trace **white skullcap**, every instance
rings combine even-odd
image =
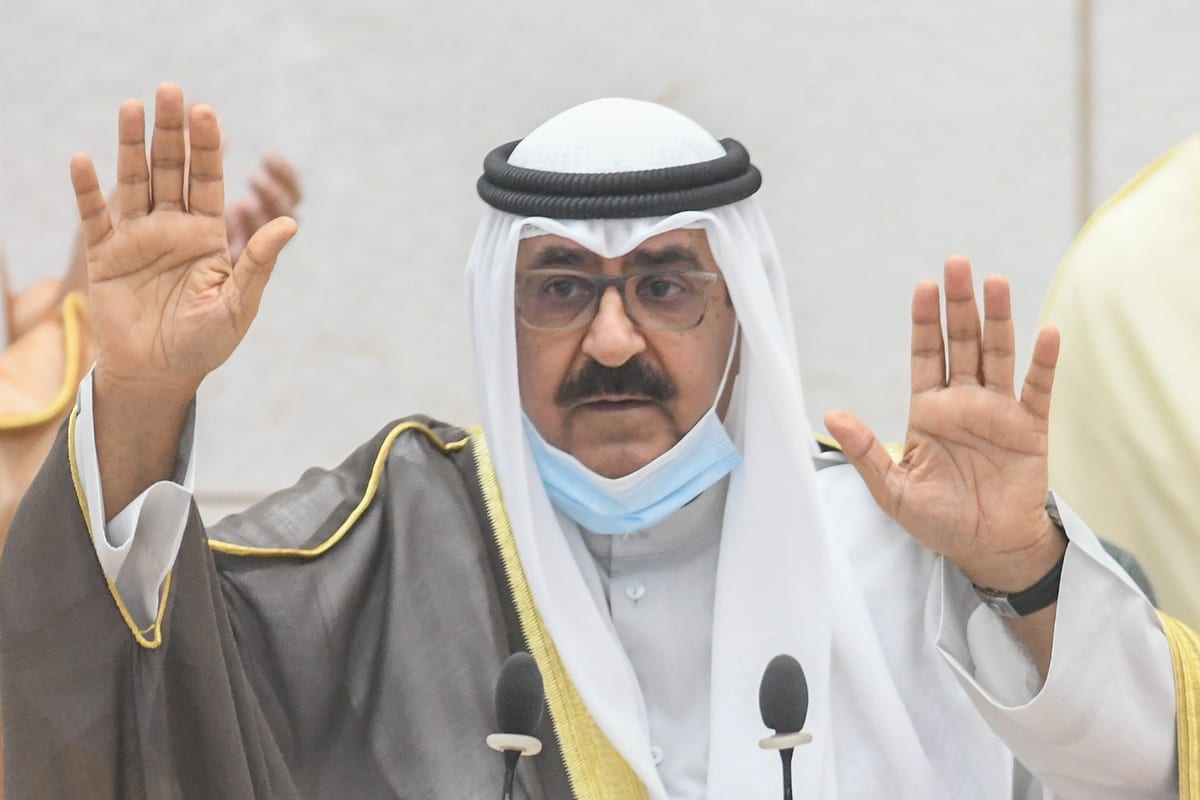
[[[627,172],[700,163],[725,156],[725,150],[719,141],[694,121],[674,110],[654,103],[626,98],[603,98],[577,105],[551,118],[523,139],[509,157],[509,163],[515,166],[554,172],[575,173]]]

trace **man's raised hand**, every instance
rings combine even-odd
[[[984,284],[985,319],[981,329],[969,263],[964,257],[951,257],[945,264],[948,372],[937,285],[929,280],[916,286],[912,307],[912,392],[909,423],[903,459],[896,465],[866,425],[845,411],[831,411],[824,421],[882,508],[924,546],[951,559],[977,584],[1007,591],[1023,591],[1042,577],[1062,555],[1063,542],[1045,511],[1048,481],[1047,448],[1050,395],[1059,348],[1059,334],[1052,328],[1041,330],[1019,400],[1014,394],[1014,338],[1008,282],[993,275]]]
[[[83,153],[72,158],[71,173],[87,249],[89,290],[97,348],[96,383],[134,388],[187,403],[205,376],[228,358],[250,327],[279,252],[297,229],[294,220],[279,216],[259,229],[251,238],[235,265],[231,262],[227,243],[219,124],[211,107],[199,104],[190,110],[190,161],[184,134],[184,103],[180,88],[166,83],[158,88],[149,165],[146,158],[144,110],[140,102],[131,99],[120,106],[118,168],[120,217],[113,223],[91,159]]]

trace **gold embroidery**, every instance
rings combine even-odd
[[[542,674],[553,725],[574,797],[578,800],[635,800],[647,797],[644,785],[598,727],[572,683],[536,607],[522,568],[489,450],[481,427],[470,428],[479,480],[493,534],[497,543],[525,641]]]
[[[1179,788],[1181,800],[1200,800],[1200,636],[1182,623],[1161,612],[1160,616],[1169,642],[1173,661],[1176,687],[1178,755],[1179,766]]]

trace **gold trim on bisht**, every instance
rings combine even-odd
[[[1178,754],[1179,768],[1179,796],[1181,800],[1200,800],[1200,635],[1169,615],[1159,612],[1169,643],[1173,661],[1176,689]]]
[[[386,436],[378,451],[364,495],[342,524],[321,544],[311,549],[289,548],[266,548],[246,546],[212,539],[208,540],[208,545],[212,550],[237,556],[315,558],[327,552],[342,540],[369,506],[375,497],[390,449],[398,438],[407,431],[413,430],[422,433],[443,452],[455,452],[469,444],[469,438],[444,443],[427,425],[410,421],[397,424]],[[172,572],[167,572],[154,624],[139,629],[115,585],[112,581],[106,581],[120,614],[139,645],[146,649],[156,649],[161,645],[163,620],[171,586]],[[94,538],[89,512],[78,471],[75,447],[75,424],[78,411],[76,407],[70,418],[68,434],[68,448],[71,470],[77,498],[90,536]]]
[[[465,447],[471,439],[467,438],[452,442],[444,442],[427,426],[419,422],[407,421],[398,424],[387,434],[378,451],[364,495],[343,523],[325,540],[315,548],[268,548],[248,546],[210,539],[208,543],[212,550],[227,554],[241,556],[270,557],[315,558],[330,550],[343,539],[374,500],[392,445],[404,432],[412,430],[422,433],[443,453],[455,452]]]
[[[481,427],[475,426],[470,429],[478,475],[487,513],[499,551],[526,645],[541,671],[551,717],[573,795],[576,800],[635,800],[648,797],[644,785],[606,737],[588,711],[567,673],[535,604],[521,564],[488,446]]]
[[[162,593],[154,622],[145,628],[139,628],[133,619],[114,582],[106,578],[106,584],[121,616],[139,646],[149,650],[157,649],[162,644],[162,623],[170,591],[173,571],[166,574],[162,589]],[[76,422],[79,410],[77,405],[70,415],[67,434],[68,440],[68,453],[72,479],[78,503],[90,538],[94,547],[94,540],[96,533],[92,528],[91,519],[78,468],[75,441]]]

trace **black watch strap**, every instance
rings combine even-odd
[[[985,604],[1000,616],[1011,619],[1023,617],[1048,607],[1058,600],[1062,572],[1066,555],[1066,551],[1048,573],[1031,586],[1019,592],[1009,593],[972,584],[976,593]],[[1047,503],[1047,512],[1066,542],[1067,540],[1064,527],[1053,503]]]

